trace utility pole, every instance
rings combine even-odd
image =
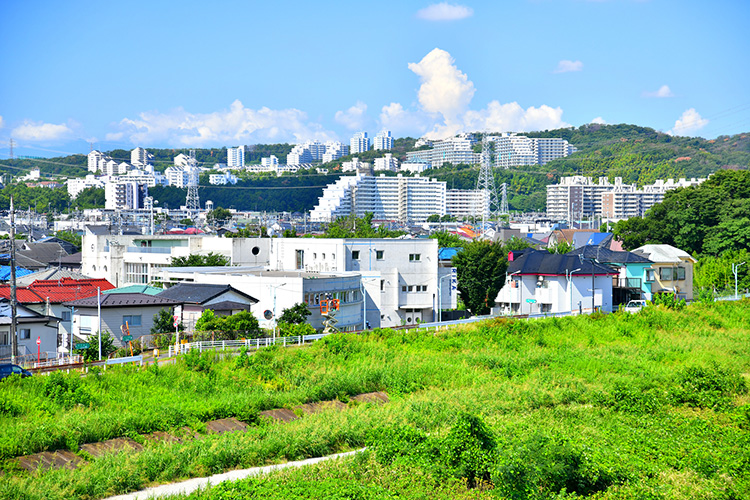
[[[11,354],[11,363],[16,364],[18,348],[17,331],[17,298],[16,275],[15,229],[14,202],[12,194],[10,200],[10,266],[11,294],[10,298],[11,312],[11,326],[10,333],[12,341]]]
[[[735,288],[735,298],[738,298],[738,270],[740,266],[745,264],[745,262],[741,262],[743,263],[736,264],[732,263],[731,265],[733,276],[734,274]]]

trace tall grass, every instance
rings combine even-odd
[[[35,451],[65,447],[75,450],[84,442],[177,428],[187,425],[200,430],[207,419],[234,416],[254,425],[244,434],[212,436],[180,444],[149,445],[142,453],[116,455],[96,460],[77,471],[47,471],[29,475],[5,460],[6,475],[0,478],[0,498],[95,498],[138,489],[146,485],[279,461],[323,455],[363,445],[370,430],[394,425],[411,428],[436,436],[446,436],[462,411],[480,416],[494,433],[501,458],[492,477],[501,482],[512,464],[535,464],[544,453],[561,462],[572,457],[616,479],[596,498],[689,497],[690,485],[710,496],[750,497],[750,399],[747,394],[750,365],[750,301],[691,306],[681,312],[649,307],[640,313],[524,321],[499,319],[434,334],[381,330],[363,336],[337,335],[303,349],[271,349],[225,361],[190,359],[176,365],[138,370],[126,367],[82,378],[73,376],[37,377],[0,384],[0,455],[8,458]],[[309,416],[284,426],[256,422],[262,410],[374,391],[387,390],[393,401],[384,407],[354,407],[342,413]],[[411,465],[399,465],[392,471],[394,478],[414,474],[435,479],[431,471]],[[558,484],[537,473],[542,499]],[[351,474],[337,468],[335,474]]]

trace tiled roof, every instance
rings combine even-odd
[[[190,283],[179,283],[159,293],[159,297],[167,298],[177,300],[181,302],[188,303],[202,304],[226,292],[233,292],[241,295],[247,298],[255,304],[258,300],[236,289],[230,285]]]
[[[507,270],[508,274],[517,273],[525,275],[565,276],[567,272],[575,270],[580,275],[592,274],[599,275],[616,275],[618,272],[609,267],[599,264],[595,264],[588,260],[581,260],[578,255],[564,254],[551,254],[546,251],[527,250],[521,254],[514,252],[514,260],[510,262]]]
[[[140,293],[123,293],[121,294],[113,293],[101,295],[101,307],[105,308],[110,307],[154,306],[170,306],[183,302]],[[84,307],[97,307],[97,296],[67,302],[63,304],[67,306]]]
[[[29,286],[21,287],[17,287],[17,301],[20,303],[45,303],[48,299],[50,303],[61,303],[87,297],[96,296],[98,287],[105,291],[115,287],[105,279],[92,279],[76,280],[68,278],[64,278],[59,280],[37,280]],[[0,297],[10,298],[10,285],[0,285]]]
[[[6,266],[2,265],[4,266],[0,266],[0,281],[6,281],[10,279],[11,270],[10,266]],[[16,279],[33,273],[31,270],[16,266]]]
[[[567,253],[570,255],[577,255],[582,254],[584,258],[588,259],[593,258],[602,263],[614,263],[618,264],[639,263],[651,263],[651,261],[642,255],[633,252],[621,251],[615,251],[595,245],[588,245]]]
[[[154,287],[147,285],[130,285],[130,286],[115,288],[103,292],[103,293],[110,294],[135,293],[142,293],[150,295],[157,295],[164,290],[161,288]]]

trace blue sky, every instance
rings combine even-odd
[[[680,135],[716,136],[750,131],[750,34],[750,2],[723,0],[510,0],[449,2],[409,1],[352,2],[156,1],[106,2],[11,0],[4,5],[0,25],[3,70],[0,79],[0,159],[8,158],[10,137],[16,142],[15,153],[39,156],[88,152],[91,141],[97,149],[144,147],[209,147],[319,139],[345,140],[361,129],[374,135],[384,127],[398,136],[441,138],[460,131],[527,131],[598,122],[637,124]]]

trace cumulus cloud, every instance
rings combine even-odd
[[[466,110],[475,92],[474,86],[465,73],[461,72],[455,65],[453,59],[449,53],[436,47],[418,63],[409,63],[408,68],[420,77],[421,85],[418,92],[418,99],[422,108],[429,113],[441,113],[447,122],[454,122],[458,116]]]
[[[662,85],[658,90],[654,91],[644,91],[643,94],[644,97],[662,98],[666,98],[673,97],[674,95],[668,85]]]
[[[417,18],[430,21],[451,21],[464,19],[473,16],[473,9],[464,5],[452,4],[445,2],[434,4],[419,10],[416,15]]]
[[[105,136],[105,140],[108,141],[118,141],[122,140],[125,135],[124,132],[117,132],[115,133],[107,133]],[[93,142],[97,142],[95,141],[90,141]]]
[[[704,128],[709,122],[709,120],[702,118],[698,112],[693,108],[691,108],[682,113],[682,115],[676,121],[672,130],[667,132],[671,135],[678,135],[685,136]]]
[[[180,108],[167,112],[150,111],[141,113],[137,119],[124,118],[119,125],[122,131],[134,144],[175,143],[186,145],[203,146],[228,143],[237,144],[256,142],[302,141],[311,139],[328,140],[334,138],[335,134],[325,130],[318,124],[308,122],[306,113],[296,109],[273,110],[266,107],[255,110],[246,108],[239,100],[235,100],[228,109],[204,114],[192,113]]]
[[[583,63],[580,61],[560,60],[557,67],[554,71],[554,73],[562,73],[582,71],[583,67]]]
[[[364,102],[357,101],[357,103],[345,111],[337,111],[335,115],[335,120],[346,127],[351,130],[356,130],[364,128],[367,106]]]
[[[22,140],[36,142],[53,141],[71,138],[73,131],[67,124],[55,124],[39,122],[34,122],[30,120],[25,120],[22,124],[14,129],[11,134],[15,138]]]
[[[593,119],[592,119],[590,123],[593,124],[606,124],[606,121],[601,117],[597,117]]]
[[[4,121],[2,116],[0,114],[0,129],[4,127]]]
[[[474,85],[463,72],[456,67],[455,62],[448,52],[436,48],[428,54],[418,63],[411,63],[407,67],[420,77],[421,83],[418,93],[418,109],[406,109],[399,103],[392,103],[382,108],[379,120],[383,126],[395,130],[399,124],[412,133],[417,130],[425,137],[435,140],[442,139],[466,131],[490,131],[497,132],[538,130],[570,126],[562,120],[562,108],[543,105],[524,109],[516,102],[503,104],[497,100],[490,102],[484,110],[470,110],[469,106],[475,92]]]

